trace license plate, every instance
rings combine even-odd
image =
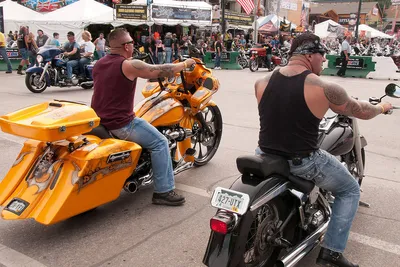
[[[246,212],[249,205],[250,198],[247,194],[232,190],[223,188],[218,186],[214,191],[211,203],[213,207],[229,211],[242,215]]]
[[[17,215],[21,215],[24,210],[29,206],[29,203],[23,200],[16,198],[15,197],[5,208],[5,210],[9,211]]]

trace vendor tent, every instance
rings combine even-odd
[[[266,24],[268,24],[272,25],[277,29],[279,29],[280,25],[280,21],[281,22],[285,21],[285,23],[291,23],[290,30],[294,29],[298,26],[296,24],[292,23],[288,20],[282,17],[280,17],[274,14],[272,14],[267,16],[258,18],[257,21],[257,26],[259,30],[260,31],[262,27]],[[266,27],[268,28],[272,28],[269,26],[267,26],[263,28],[265,29]]]
[[[392,39],[394,37],[380,31],[373,28],[369,26],[364,24],[360,24],[358,30],[359,34],[363,31],[364,31],[366,36],[368,36],[372,38],[376,38],[376,37]]]
[[[39,13],[21,5],[16,2],[9,0],[5,0],[7,1],[0,2],[0,7],[3,7],[4,24],[5,28],[5,32],[19,30],[20,26],[24,25],[25,26],[29,26],[31,22],[36,20],[38,18],[44,16]]]
[[[60,35],[60,42],[62,43],[67,40],[67,33],[70,31],[74,32],[77,41],[81,41],[81,35],[85,27],[91,24],[100,24],[111,23],[113,20],[113,9],[94,0],[79,0],[67,6],[46,14],[36,19],[34,23],[35,27],[42,29],[47,35],[51,36],[54,32],[58,32]]]
[[[327,38],[336,38],[341,34],[339,33],[344,31],[344,27],[332,20],[329,20],[325,21],[315,25],[315,28],[314,33],[322,39]]]

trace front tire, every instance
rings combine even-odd
[[[257,71],[259,66],[258,67],[258,63],[257,59],[251,59],[249,63],[249,67],[252,72],[253,72]]]
[[[222,136],[223,125],[222,116],[218,106],[209,106],[201,112],[201,115],[211,131],[211,135],[205,132],[204,127],[198,122],[196,122],[197,126],[193,126],[198,128],[196,134],[192,138],[193,149],[197,150],[194,156],[195,159],[194,164],[196,166],[202,166],[208,163],[214,156],[218,149]],[[206,151],[203,155],[203,149],[206,149]]]
[[[42,82],[39,82],[41,74],[37,73],[26,73],[25,82],[26,85],[29,90],[34,93],[41,93],[46,90],[47,86],[46,80],[44,79],[43,78]]]
[[[93,82],[91,85],[83,84],[81,84],[81,87],[86,90],[92,89],[93,87]]]
[[[288,63],[288,58],[286,57],[282,57],[281,60],[280,66],[283,67],[287,65]]]

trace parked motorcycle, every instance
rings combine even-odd
[[[281,63],[278,65],[282,67],[286,66],[289,62],[289,48],[285,47],[283,47],[279,49],[274,49],[273,54],[280,58],[281,59]]]
[[[28,138],[21,151],[8,173],[0,184],[0,206],[5,206],[1,213],[3,219],[8,220],[33,218],[38,222],[46,225],[56,223],[114,200],[119,197],[122,187],[129,193],[135,193],[138,189],[153,184],[150,152],[136,143],[117,139],[102,125],[94,110],[84,104],[59,100],[54,100],[25,108],[0,117],[0,125],[3,132]],[[223,124],[221,113],[217,105],[212,100],[212,96],[219,90],[219,82],[199,59],[194,59],[196,63],[178,74],[167,79],[149,80],[141,92],[146,98],[134,107],[135,115],[146,120],[158,129],[168,140],[175,174],[207,163],[213,158],[220,144]]]
[[[256,72],[259,68],[268,68],[269,72],[270,71],[274,71],[275,67],[280,65],[281,63],[281,58],[275,55],[272,55],[270,66],[269,69],[267,66],[267,61],[266,57],[267,57],[266,53],[266,49],[262,47],[252,47],[250,51],[251,53],[251,57],[249,61],[249,67],[252,72]]]
[[[37,57],[37,62],[40,66],[34,66],[26,70],[25,84],[30,91],[34,93],[40,93],[46,90],[46,88],[52,86],[63,87],[80,86],[84,89],[89,89],[93,88],[92,71],[95,62],[93,62],[85,67],[85,73],[86,79],[78,78],[79,72],[79,66],[73,68],[73,74],[71,78],[71,83],[66,83],[67,75],[66,67],[62,55],[63,51],[56,47],[52,46],[45,46],[40,48]]]
[[[247,68],[249,64],[249,60],[246,54],[246,51],[242,46],[239,50],[238,63],[243,69]]]
[[[314,183],[292,175],[287,160],[279,156],[267,154],[263,156],[244,156],[237,158],[237,168],[243,174],[231,185],[230,189],[217,187],[212,195],[211,205],[218,209],[215,216],[211,217],[210,224],[211,232],[207,248],[203,260],[204,265],[215,267],[228,267],[244,266],[249,267],[276,266],[281,267],[294,266],[319,244],[325,233],[331,217],[331,203],[335,200],[330,192],[316,187]],[[335,114],[327,114],[320,125],[319,141],[321,148],[340,158],[341,162],[345,165],[361,185],[364,176],[365,156],[364,148],[367,144],[366,139],[361,135],[356,118]],[[390,83],[386,88],[386,96],[400,98],[400,87]],[[382,98],[370,98],[371,103],[378,104]]]

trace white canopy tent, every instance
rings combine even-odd
[[[67,6],[46,14],[41,17],[37,18],[34,24],[37,28],[41,28],[44,32],[50,36],[55,31],[60,34],[60,43],[64,42],[67,38],[66,36],[68,31],[74,31],[77,41],[81,41],[81,35],[85,27],[91,24],[96,24],[111,23],[113,20],[113,9],[94,0],[79,0]]]
[[[369,26],[364,24],[360,24],[358,30],[358,31],[360,35],[361,31],[365,31],[367,33],[365,33],[367,37],[376,38],[376,37],[392,39],[394,37],[380,31],[373,28]]]
[[[284,21],[287,23],[291,23],[291,27],[290,28],[291,30],[297,28],[297,25],[293,23],[287,19],[284,18],[276,15],[274,14],[272,14],[267,16],[258,18],[257,21],[257,27],[259,28],[266,24],[270,22],[271,22],[278,30],[280,26],[279,24]],[[253,29],[254,27],[254,22],[253,24]]]
[[[16,2],[9,0],[5,0],[7,1],[0,2],[0,6],[3,7],[4,23],[5,29],[5,33],[12,31],[19,30],[20,26],[29,26],[34,21],[43,16],[43,15],[39,13],[21,5]]]
[[[325,21],[315,25],[314,33],[322,39],[329,38],[337,38],[338,34],[341,30],[344,30],[344,27],[332,20],[329,20]]]

